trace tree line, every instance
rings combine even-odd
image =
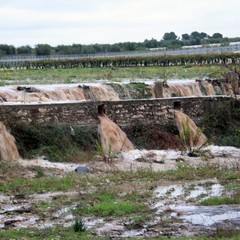
[[[215,33],[210,36],[207,33],[194,31],[190,34],[186,33],[182,34],[181,37],[177,36],[174,32],[168,32],[164,34],[161,40],[153,39],[146,39],[142,42],[123,42],[111,44],[93,44],[85,45],[81,44],[63,45],[59,45],[55,47],[51,46],[48,44],[38,44],[33,47],[27,45],[25,46],[15,47],[12,45],[4,44],[0,44],[0,56],[11,55],[35,55],[39,56],[48,55],[54,55],[85,54],[109,53],[114,52],[144,51],[154,48],[158,48],[175,49],[179,48],[183,46],[200,45],[204,45],[216,43],[219,43],[223,45],[226,45],[232,42],[240,41],[240,37],[234,38],[223,37],[222,33]]]
[[[95,67],[99,68],[108,67],[139,67],[162,66],[191,66],[214,65],[239,65],[240,61],[240,53],[232,54],[222,53],[220,54],[215,54],[193,55],[179,55],[149,56],[145,57],[141,56],[116,57],[110,58],[111,57],[103,58],[88,58],[68,59],[50,60],[30,61],[8,62],[0,62],[0,69],[9,69],[13,68],[24,69],[49,69],[80,68],[91,68]]]

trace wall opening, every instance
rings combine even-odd
[[[174,109],[176,110],[180,110],[181,108],[181,102],[180,101],[176,101],[175,103],[174,101]]]
[[[106,113],[105,106],[104,104],[100,104],[102,105],[98,105],[98,115],[102,115]]]

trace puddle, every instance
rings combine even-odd
[[[156,197],[162,198],[166,198],[166,197],[170,199],[176,198],[177,197],[181,195],[183,195],[184,191],[184,190],[183,186],[177,185],[170,185],[172,186],[168,186],[158,187],[156,191],[155,190],[156,194]]]
[[[126,231],[121,235],[121,238],[132,238],[144,236],[146,230],[144,229],[140,230],[136,230]]]
[[[192,191],[191,191],[189,196],[185,198],[188,200],[194,198],[196,198],[202,195],[206,195],[208,191],[202,186],[197,186],[196,189],[195,189]]]
[[[240,226],[240,205],[231,205],[209,206],[199,206],[201,201],[211,197],[218,197],[225,196],[229,194],[227,190],[220,184],[215,182],[199,182],[194,184],[184,184],[178,185],[162,186],[158,187],[155,191],[155,196],[157,200],[153,207],[156,211],[157,215],[173,218],[179,219],[186,223],[194,225],[200,225],[203,227],[210,227],[215,226],[219,224],[224,225],[231,223]]]
[[[237,222],[239,226],[240,224],[240,207],[230,206],[215,206],[207,207],[203,206],[200,206],[196,207],[190,211],[185,212],[181,210],[181,206],[175,209],[176,210],[182,211],[183,216],[179,218],[182,219],[193,224],[194,225],[201,225],[209,227],[213,225],[217,225],[221,222],[223,224],[226,220],[228,225],[232,220],[236,223]]]
[[[64,218],[70,220],[68,219],[72,220],[74,218],[73,214],[70,214],[71,211],[76,208],[76,204],[73,205],[73,206],[62,208],[64,209],[61,209],[55,213],[54,212],[53,217],[59,218],[60,217],[64,216]]]
[[[207,230],[214,230],[217,226],[226,227],[230,224],[239,229],[240,225],[240,205],[204,206],[198,204],[204,199],[216,196],[225,196],[230,193],[216,180],[209,180],[205,181],[184,182],[177,184],[159,186],[154,192],[154,203],[152,207],[155,211],[155,218],[141,226],[135,229],[127,229],[129,218],[115,219],[110,219],[91,217],[84,217],[83,222],[86,229],[94,231],[97,236],[108,236],[125,239],[126,238],[154,237],[160,234],[173,234],[177,236],[194,235]],[[77,207],[75,202],[70,206],[59,209],[49,214],[45,217],[39,217],[35,211],[31,211],[31,206],[38,201],[50,201],[57,196],[65,196],[78,194],[75,192],[66,193],[62,192],[54,192],[56,193],[35,194],[22,199],[1,195],[0,200],[1,205],[0,212],[0,229],[17,228],[22,228],[35,227],[41,229],[52,227],[59,225],[66,227],[70,227],[74,224],[75,220],[73,213],[73,209]],[[170,224],[162,228],[162,221],[171,219]]]

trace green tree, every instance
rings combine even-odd
[[[58,54],[64,54],[62,55],[67,54],[71,54],[72,52],[72,47],[69,45],[57,45],[59,46],[55,47],[55,52]]]
[[[31,54],[32,52],[32,48],[28,45],[24,46],[21,46],[16,49],[18,55],[19,54]]]
[[[133,42],[126,42],[125,45],[125,50],[130,51],[135,51],[136,50],[135,43]]]
[[[200,34],[200,38],[203,39],[205,39],[209,37],[205,32],[201,32]]]
[[[81,44],[73,44],[71,47],[71,53],[74,54],[79,54],[83,53],[83,45]]]
[[[51,53],[51,46],[47,44],[40,44],[36,45],[35,49],[36,55],[50,55]]]
[[[109,51],[112,52],[120,52],[121,50],[120,46],[118,46],[120,45],[116,43],[109,46]]]
[[[195,31],[191,33],[190,37],[192,40],[201,39],[201,34],[199,32]]]
[[[15,54],[16,53],[16,49],[15,48],[13,45],[1,44],[0,45],[0,51],[2,55],[9,54]]]
[[[184,34],[182,34],[182,40],[187,40],[185,41],[190,40],[190,35],[186,33]]]
[[[177,35],[173,32],[167,32],[169,33],[165,33],[163,37],[164,42],[165,41],[168,41],[177,40]]]
[[[214,33],[212,36],[212,38],[217,39],[222,39],[223,37],[224,36],[220,33]]]
[[[144,42],[145,47],[150,48],[157,48],[158,46],[158,41],[156,39],[152,38],[151,40],[146,39]]]

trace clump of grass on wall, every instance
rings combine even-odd
[[[25,158],[30,158],[38,156],[46,156],[49,160],[58,161],[76,161],[81,159],[79,158],[87,158],[90,156],[86,154],[86,151],[93,152],[95,147],[95,143],[97,136],[97,131],[93,128],[89,127],[71,126],[67,124],[46,123],[46,124],[39,125],[23,123],[17,123],[11,127],[11,134],[15,137],[18,148],[21,156]]]
[[[151,89],[150,88],[147,84],[139,82],[137,83],[133,82],[131,83],[126,85],[127,90],[128,89],[132,99],[147,99],[152,97]]]

